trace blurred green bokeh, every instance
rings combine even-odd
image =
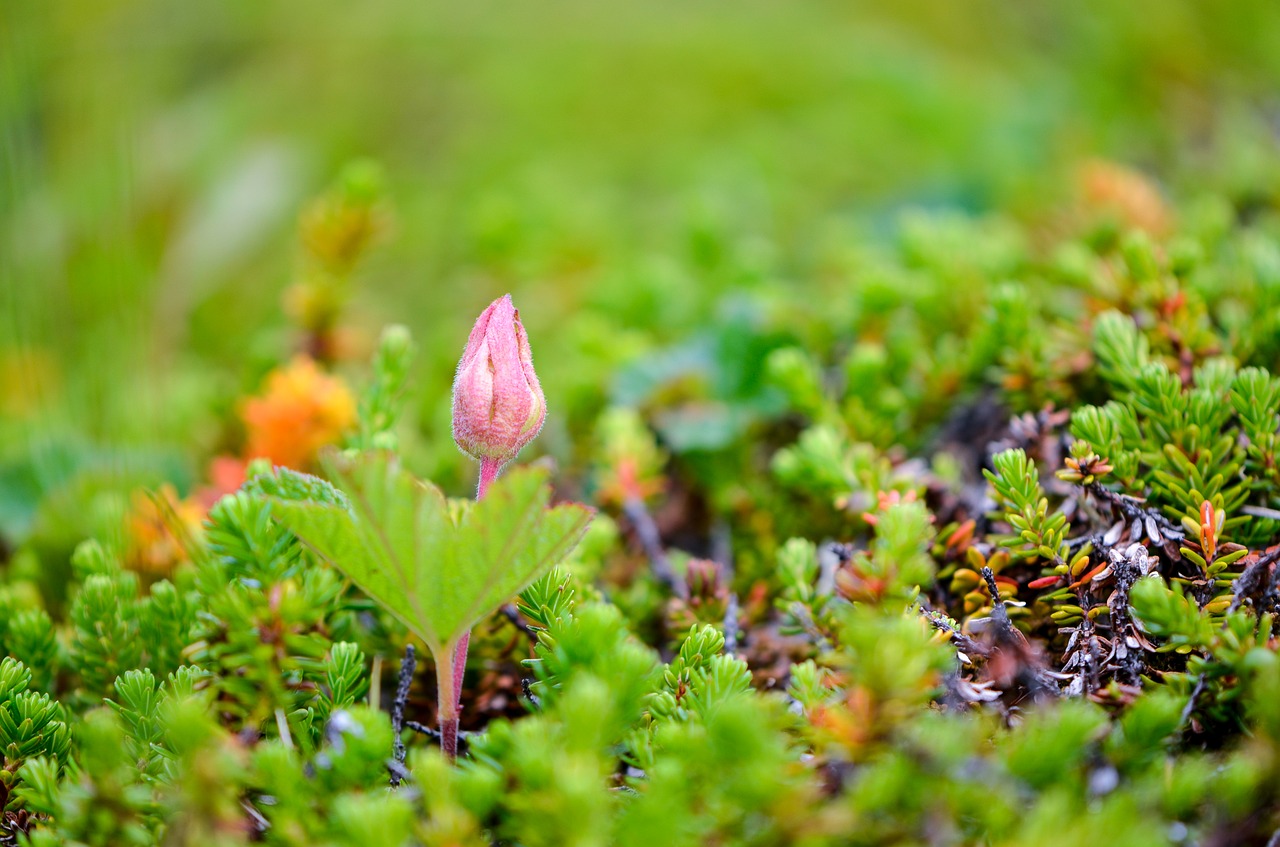
[[[420,346],[409,447],[422,471],[458,485],[467,469],[448,441],[447,385],[473,316],[492,298],[511,290],[528,328],[552,413],[539,448],[564,460],[612,390],[617,369],[719,321],[787,300],[791,311],[838,309],[843,251],[888,237],[905,208],[1037,218],[1069,198],[1073,170],[1093,156],[1139,166],[1179,199],[1214,191],[1241,209],[1280,198],[1280,5],[1271,0],[855,3],[706,0],[702,2],[362,2],[15,2],[0,9],[0,537],[23,535],[36,502],[65,485],[69,511],[138,479],[193,485],[227,439],[235,402],[298,346],[280,303],[296,269],[296,216],[352,160],[368,157],[383,165],[393,233],[359,271],[346,323],[368,339],[388,320],[409,324]]]

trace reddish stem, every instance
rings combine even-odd
[[[499,462],[493,459],[486,458],[481,460],[480,467],[480,473],[478,482],[476,500],[482,500],[489,487],[498,477],[502,466]]]
[[[462,684],[469,644],[470,631],[462,635],[453,651],[450,661],[450,668],[452,680],[451,691],[446,691],[444,686],[440,686],[439,703],[441,742],[446,757],[451,761],[456,760],[458,726],[461,703]],[[477,501],[483,498],[488,489],[499,475],[502,465],[494,459],[481,459],[479,479],[477,489]],[[446,697],[452,699],[452,710],[446,706]]]
[[[446,653],[454,660],[448,661],[437,660],[436,666],[437,676],[437,708],[442,750],[448,761],[452,762],[456,759],[457,747],[458,713],[458,691],[460,687],[460,680],[455,671],[457,650],[454,648]]]
[[[456,761],[459,720],[457,717],[440,719],[441,746],[447,760],[451,763]]]
[[[462,635],[453,654],[452,661],[455,684],[455,713],[460,713],[460,707],[462,683],[464,674],[469,643],[470,631]]]

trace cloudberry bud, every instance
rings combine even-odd
[[[479,317],[469,337],[455,377],[452,402],[454,439],[463,451],[483,463],[505,464],[514,458],[521,449],[538,434],[545,418],[545,399],[534,370],[527,336],[508,294],[489,305]]]

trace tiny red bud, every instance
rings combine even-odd
[[[534,370],[527,336],[508,294],[489,305],[476,321],[459,364],[453,387],[453,434],[456,442],[463,451],[479,461],[490,460],[502,465],[512,460],[525,445],[537,435],[545,418],[545,399]]]

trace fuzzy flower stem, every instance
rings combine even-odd
[[[490,486],[499,476],[501,469],[501,465],[499,461],[489,458],[485,458],[480,461],[480,471],[476,497],[477,501],[482,499]]]
[[[457,737],[459,721],[459,698],[461,675],[457,671],[460,659],[464,666],[467,635],[455,647],[445,653],[452,653],[453,661],[436,661],[437,681],[437,699],[438,721],[442,749],[448,761],[452,762],[456,760],[457,750]]]
[[[533,367],[528,338],[509,294],[492,302],[479,316],[469,336],[454,379],[452,402],[452,426],[454,438],[461,450],[481,463],[476,498],[481,501],[504,465],[514,459],[520,450],[537,435],[546,417],[545,399]],[[461,693],[470,635],[467,631],[454,646],[449,644],[437,661],[439,715],[442,748],[450,762],[456,759]]]
[[[459,720],[462,682],[465,671],[470,632],[462,635],[453,651],[451,662],[439,663],[437,669],[441,744],[447,758],[451,761],[456,760],[458,726]],[[490,486],[500,474],[502,464],[495,459],[481,459],[479,480],[477,490],[477,500],[482,499]],[[445,708],[450,699],[452,704],[452,710]]]
[[[455,695],[455,709],[460,711],[461,689],[461,682],[464,674],[470,634],[469,630],[462,635],[454,652],[453,659],[453,671],[456,682]]]

